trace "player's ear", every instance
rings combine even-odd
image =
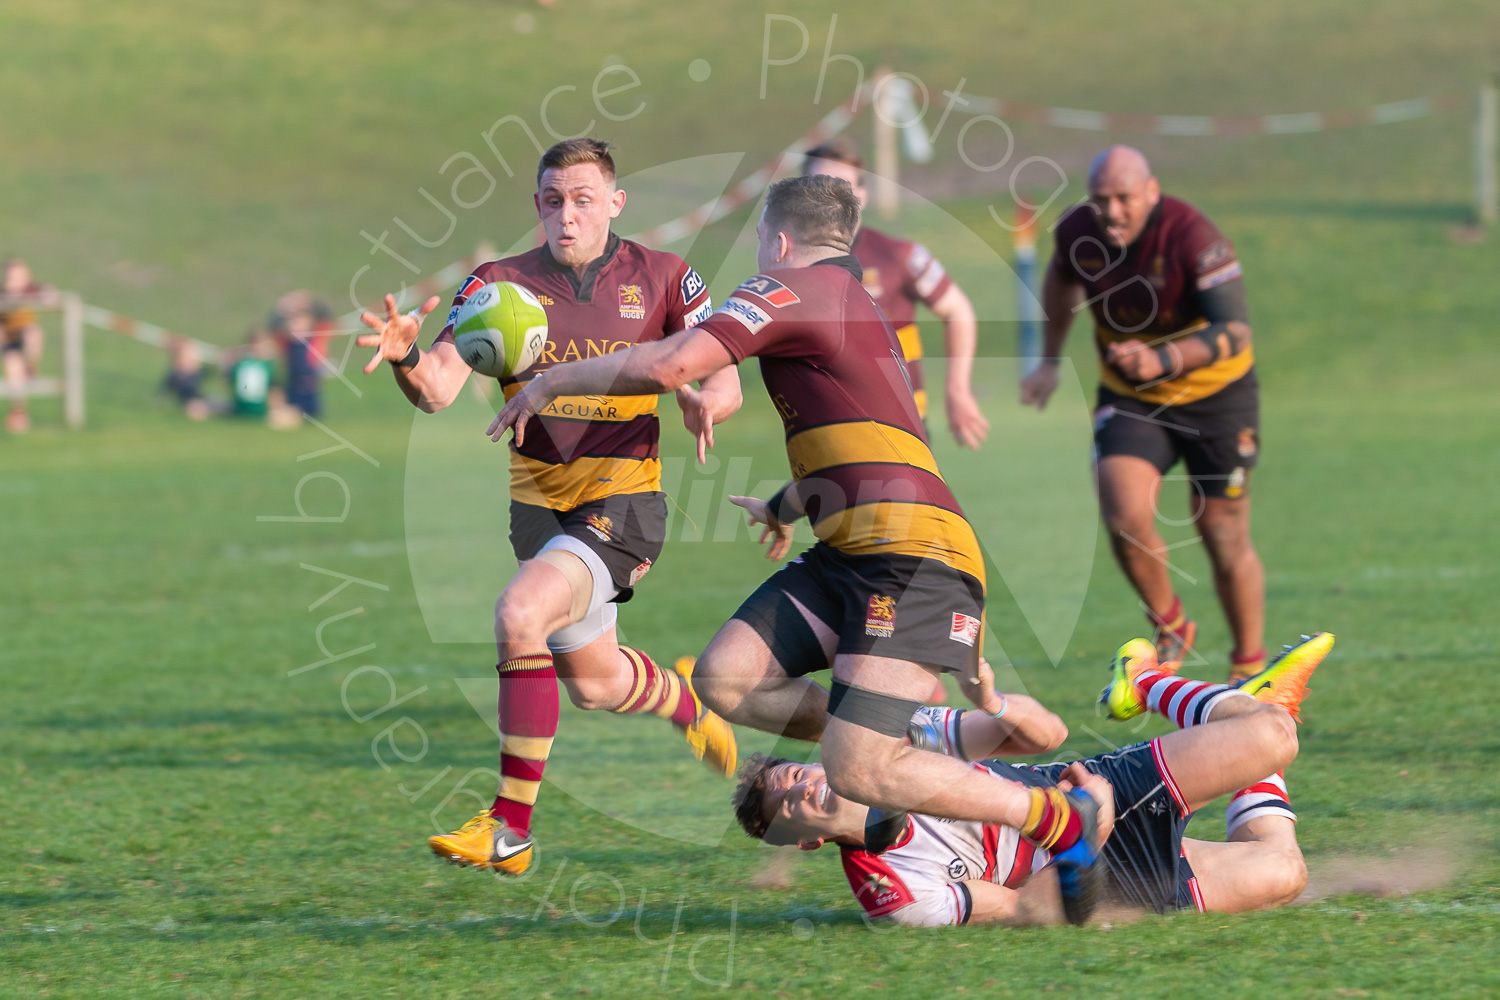
[[[803,841],[798,844],[799,850],[806,851],[813,851],[819,849],[826,841],[822,837],[811,840]]]
[[[777,232],[777,254],[775,259],[778,263],[787,259],[791,253],[792,246],[790,237],[784,232]]]
[[[542,213],[540,205],[540,192],[533,192],[533,198],[534,204],[539,218],[541,217]]]
[[[618,216],[624,207],[626,200],[626,194],[623,190],[615,189],[612,193],[610,198],[611,208],[610,218],[614,218]]]

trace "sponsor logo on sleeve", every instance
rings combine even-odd
[[[684,304],[690,303],[705,289],[705,283],[695,269],[690,266],[681,279],[681,293]]]
[[[1202,250],[1197,257],[1196,265],[1198,290],[1205,291],[1242,276],[1241,266],[1229,241],[1221,238]]]
[[[872,595],[868,602],[865,635],[875,637],[888,638],[893,635],[896,618],[896,603],[894,598],[886,595]]]
[[[975,646],[980,633],[981,623],[980,618],[961,613],[953,612],[949,639],[971,647]]]
[[[772,321],[767,313],[749,301],[730,295],[716,312],[727,315],[744,325],[753,336]]]
[[[645,318],[645,298],[641,286],[637,284],[622,284],[618,286],[619,304],[619,314],[621,318],[639,320]]]
[[[706,300],[685,318],[684,329],[692,328],[705,320],[712,314],[713,310],[711,301]]]
[[[454,326],[458,317],[461,307],[460,305],[454,305],[450,310],[447,318],[446,325],[448,328]]]
[[[475,275],[469,275],[461,285],[456,297],[459,304],[464,304],[474,292],[486,284],[484,280]]]
[[[1211,272],[1200,274],[1196,283],[1199,291],[1205,291],[1236,279],[1242,277],[1242,268],[1239,261],[1235,260]]]
[[[782,283],[764,275],[755,275],[741,284],[737,290],[749,292],[759,297],[774,307],[779,308],[797,303],[801,300],[794,292]]]

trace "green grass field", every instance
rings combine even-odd
[[[1316,678],[1289,783],[1318,900],[1272,913],[1148,918],[1109,927],[898,932],[864,924],[831,852],[780,859],[783,885],[763,875],[773,856],[731,827],[726,785],[694,762],[664,724],[565,711],[539,813],[540,859],[524,881],[442,867],[422,844],[493,794],[493,656],[483,615],[506,574],[501,469],[476,398],[436,417],[415,417],[381,371],[353,394],[329,382],[325,422],[367,459],[311,426],[283,434],[228,421],[192,426],[152,396],[164,362],[151,348],[91,332],[89,428],[63,432],[56,402],[38,402],[33,434],[0,440],[4,597],[1,608],[0,996],[658,996],[732,989],[817,998],[864,989],[891,995],[1495,996],[1500,922],[1500,783],[1494,781],[1500,469],[1497,244],[1453,245],[1447,228],[1466,220],[1465,116],[1451,114],[1401,125],[1276,138],[1148,142],[1167,188],[1199,203],[1237,243],[1246,266],[1264,395],[1263,463],[1255,478],[1256,540],[1267,566],[1270,640],[1326,628],[1340,643]],[[404,276],[358,234],[442,224],[415,192],[449,190],[437,168],[503,113],[527,115],[558,85],[560,120],[610,56],[639,69],[648,111],[613,130],[639,170],[684,157],[743,150],[742,177],[825,113],[810,103],[829,15],[839,12],[839,51],[890,59],[942,87],[967,76],[969,92],[1087,109],[1233,114],[1352,107],[1471,87],[1500,24],[1487,5],[1268,4],[1231,16],[1151,0],[1139,21],[1092,33],[1093,7],[1061,3],[1044,15],[961,6],[914,28],[895,4],[803,5],[811,53],[759,96],[760,10],[569,2],[545,8],[449,0],[435,5],[271,4],[208,16],[185,4],[2,6],[0,243],[92,302],[229,343],[287,288],[305,284],[341,304],[353,272],[370,262],[369,290]],[[1092,714],[1106,656],[1142,623],[1094,522],[1086,465],[1094,365],[1081,327],[1071,346],[1079,376],[1041,416],[1014,405],[1013,325],[986,323],[978,379],[995,436],[976,460],[938,434],[938,454],[992,556],[990,622],[1018,681],[1070,724],[1067,752],[1088,755],[1124,739]],[[695,471],[669,402],[663,444],[677,509],[666,554],[620,619],[626,638],[661,658],[697,650],[768,569],[723,496],[784,473],[776,422],[750,376],[745,411],[719,433],[718,465]],[[891,226],[929,240],[992,317],[1007,317],[1011,293],[983,187],[966,182]],[[489,240],[506,247],[526,231],[525,139],[488,205],[462,215],[448,244],[412,253],[425,273]],[[1189,544],[1178,559],[1212,678],[1229,650],[1201,550]],[[1108,136],[1017,127],[1018,148],[1077,168]],[[746,222],[743,211],[703,235],[693,261],[711,276]],[[689,84],[684,66],[699,56],[714,63],[709,83]],[[1222,809],[1210,807],[1191,830],[1221,836]],[[531,36],[510,33],[518,12],[537,18]],[[1066,74],[1054,54],[1066,46],[1082,60]],[[944,182],[942,159],[912,183]],[[746,751],[774,742],[742,731]]]

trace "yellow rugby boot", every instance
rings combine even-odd
[[[1266,669],[1239,685],[1239,690],[1249,693],[1259,701],[1280,706],[1288,711],[1294,719],[1300,721],[1299,706],[1307,695],[1307,683],[1313,672],[1333,648],[1335,637],[1332,633],[1321,632],[1303,636],[1298,644],[1284,646],[1283,651]]]
[[[1156,658],[1156,646],[1146,638],[1134,638],[1120,647],[1111,662],[1112,680],[1101,693],[1099,704],[1104,705],[1107,717],[1122,721],[1134,718],[1146,712],[1147,706],[1137,686],[1137,679],[1146,670],[1161,670]]]
[[[502,820],[485,811],[475,816],[455,832],[431,837],[428,841],[429,847],[435,855],[453,864],[497,870],[508,875],[521,875],[529,868],[533,855],[533,843],[530,835],[521,835]]]
[[[674,663],[674,670],[681,678],[686,692],[694,699],[695,719],[685,730],[686,739],[695,757],[726,777],[733,777],[737,766],[737,743],[731,726],[718,715],[704,706],[693,687],[691,678],[696,659],[691,656],[683,656]]]

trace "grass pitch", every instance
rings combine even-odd
[[[1338,632],[1340,644],[1315,678],[1290,787],[1319,900],[1277,912],[1229,917],[1179,915],[1105,927],[913,932],[866,926],[830,852],[793,858],[767,879],[772,856],[728,826],[727,784],[705,773],[663,723],[566,711],[537,819],[542,851],[531,877],[513,882],[444,867],[425,854],[424,836],[460,821],[491,794],[493,656],[474,617],[505,578],[499,461],[486,465],[478,400],[435,418],[416,418],[379,372],[357,398],[330,382],[326,424],[364,456],[312,426],[284,435],[233,422],[191,427],[151,399],[161,361],[144,347],[90,334],[90,429],[66,434],[53,404],[38,404],[36,432],[0,442],[0,491],[7,513],[0,655],[6,712],[0,731],[0,993],[9,996],[471,996],[676,995],[730,988],[816,998],[863,988],[899,996],[1056,992],[1128,995],[1493,996],[1500,882],[1495,779],[1497,479],[1496,245],[1452,246],[1445,228],[1463,220],[1463,171],[1440,155],[1453,118],[1380,131],[1160,149],[1168,189],[1198,201],[1242,250],[1265,394],[1263,463],[1254,480],[1256,539],[1267,565],[1270,641],[1318,628]],[[149,202],[123,200],[152,171],[109,142],[80,175],[46,172],[70,141],[62,131],[7,165],[41,207],[12,203],[5,233],[87,290],[112,287],[146,319],[209,318],[226,341],[283,284],[309,282],[333,296],[367,256],[356,232],[384,224],[386,190],[411,191],[437,168],[416,157],[386,171],[351,153],[348,190],[325,192],[320,217],[298,221],[297,177],[344,175],[260,159],[179,185],[139,250],[124,250]],[[1140,628],[1139,612],[1098,536],[1087,494],[1089,351],[1081,328],[1071,344],[1080,379],[1043,416],[1017,409],[1009,362],[985,361],[980,380],[996,436],[979,458],[961,459],[939,432],[939,454],[990,549],[994,636],[1025,688],[1058,710],[1073,731],[1065,752],[1088,755],[1124,739],[1092,714],[1108,652]],[[746,410],[722,431],[712,472],[686,466],[688,440],[664,405],[664,450],[677,507],[668,551],[621,617],[626,638],[662,658],[697,649],[767,570],[723,495],[783,474],[771,410],[749,381]],[[311,21],[277,21],[279,46],[250,46],[235,23],[171,22],[169,7],[108,15],[172,53],[218,36],[225,60],[249,51],[281,89],[251,108],[283,107],[292,149],[373,141],[334,110],[444,108],[433,143],[489,123],[493,106],[446,105],[460,82],[433,68],[426,91],[287,90],[292,56],[316,51]],[[1390,86],[1446,86],[1440,65],[1461,66],[1474,11],[1428,17],[1420,34],[1397,8],[1357,24],[1362,51],[1411,51]],[[730,148],[727,127],[704,138],[692,126],[744,114],[768,153],[805,125],[804,100],[790,126],[734,88],[641,119],[634,141],[681,139],[685,155]],[[683,28],[644,8],[610,17],[622,57],[660,74],[699,53]],[[1347,105],[1397,97],[1374,78],[1302,70],[1245,109],[1211,93],[1186,111],[1294,110],[1281,103],[1320,87]],[[339,73],[375,80],[381,32],[420,31],[434,52],[455,4],[422,18],[398,10],[327,49]],[[1177,560],[1212,678],[1229,650],[1200,550],[1187,544]],[[51,17],[56,59],[125,45],[55,7],[52,14],[6,12],[8,28]],[[1157,101],[1188,79],[1155,74],[1121,94],[1068,80],[1074,106]],[[946,263],[1001,310],[1008,287],[978,251]],[[943,51],[986,67],[975,42],[946,27],[911,54],[924,73]],[[608,55],[597,44],[554,71],[527,62],[521,77],[539,95]],[[1063,11],[1008,51],[1050,45],[1086,18]],[[988,241],[986,200],[973,195],[941,205]],[[754,85],[751,47],[715,61],[716,78]],[[1278,66],[1270,30],[1240,35],[1249,64]],[[412,440],[451,440],[451,462],[413,462]],[[846,16],[863,55],[877,36],[869,6]],[[1000,322],[984,328],[984,354],[1008,355],[1014,330]],[[150,118],[154,156],[189,141]],[[245,131],[250,151],[259,119],[249,112],[202,128]],[[605,15],[564,5],[541,33]],[[911,230],[939,245],[943,218],[913,213]],[[1356,181],[1336,170],[1375,154],[1385,170]],[[1222,833],[1221,810],[1211,806],[1191,827],[1201,837]],[[158,60],[151,72],[199,80],[204,71]],[[1333,37],[1332,27],[1302,24],[1297,46]],[[110,262],[80,252],[91,234],[114,251]],[[84,101],[86,77],[50,99]],[[742,219],[705,238],[727,247]],[[994,68],[979,93],[1012,83]],[[1181,497],[1168,497],[1163,516],[1182,519]],[[648,28],[662,49],[637,55]],[[200,214],[220,194],[223,217]]]

